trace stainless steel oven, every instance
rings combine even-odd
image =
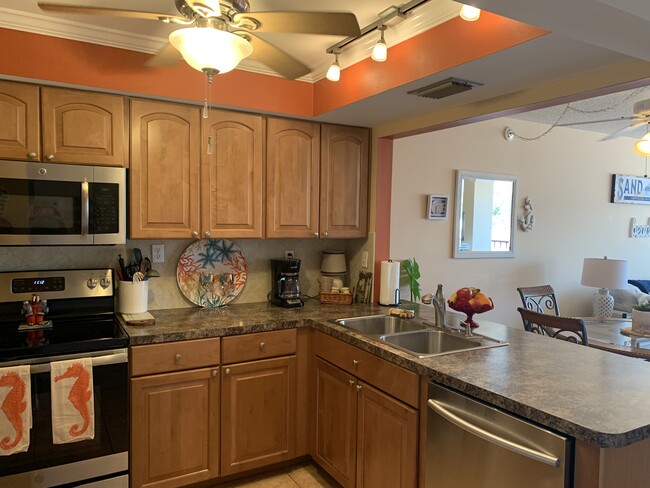
[[[0,245],[69,245],[124,244],[126,237],[126,170],[122,168],[10,161],[3,161],[0,165]]]
[[[0,457],[0,486],[20,488],[40,488],[58,486],[111,487],[128,488],[128,456],[129,436],[128,393],[128,338],[115,318],[113,303],[113,275],[110,269],[0,273],[0,368],[18,365],[29,365],[31,378],[31,400],[32,424],[28,451]],[[52,418],[50,380],[50,364],[55,361],[82,358],[92,359],[95,438],[64,444],[54,444],[52,438]],[[46,301],[49,311],[45,316],[53,326],[43,330],[26,330],[21,324],[26,320],[21,314],[23,302],[35,296]]]

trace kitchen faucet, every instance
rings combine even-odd
[[[442,285],[439,283],[435,296],[432,301],[435,311],[435,325],[437,326],[444,327],[446,324],[446,308],[445,301],[442,290]]]

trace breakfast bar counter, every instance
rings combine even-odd
[[[417,357],[333,323],[331,319],[388,313],[388,308],[370,304],[338,305],[322,305],[314,300],[308,300],[303,309],[285,309],[266,303],[237,304],[215,309],[188,308],[150,311],[156,320],[155,326],[123,326],[133,346],[138,345],[260,332],[299,327],[311,327],[419,374],[428,379],[450,387],[490,404],[580,440],[596,448],[618,448],[630,445],[650,438],[650,363],[526,332],[478,318],[479,327],[473,332],[509,342],[508,346],[454,353],[426,358]],[[415,310],[416,316],[433,322],[434,312],[431,306],[407,303],[403,307]]]

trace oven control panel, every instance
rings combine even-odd
[[[33,271],[0,273],[0,303],[17,301],[30,300],[33,294],[37,294],[43,299],[78,298],[87,298],[113,296],[113,282],[112,269],[90,269],[84,270]]]

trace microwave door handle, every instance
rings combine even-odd
[[[458,427],[487,441],[524,456],[557,468],[561,465],[559,458],[547,454],[527,447],[485,430],[459,417],[447,409],[437,401],[429,399],[428,404],[429,407],[444,418]]]
[[[89,235],[89,185],[87,181],[81,182],[81,235]]]

